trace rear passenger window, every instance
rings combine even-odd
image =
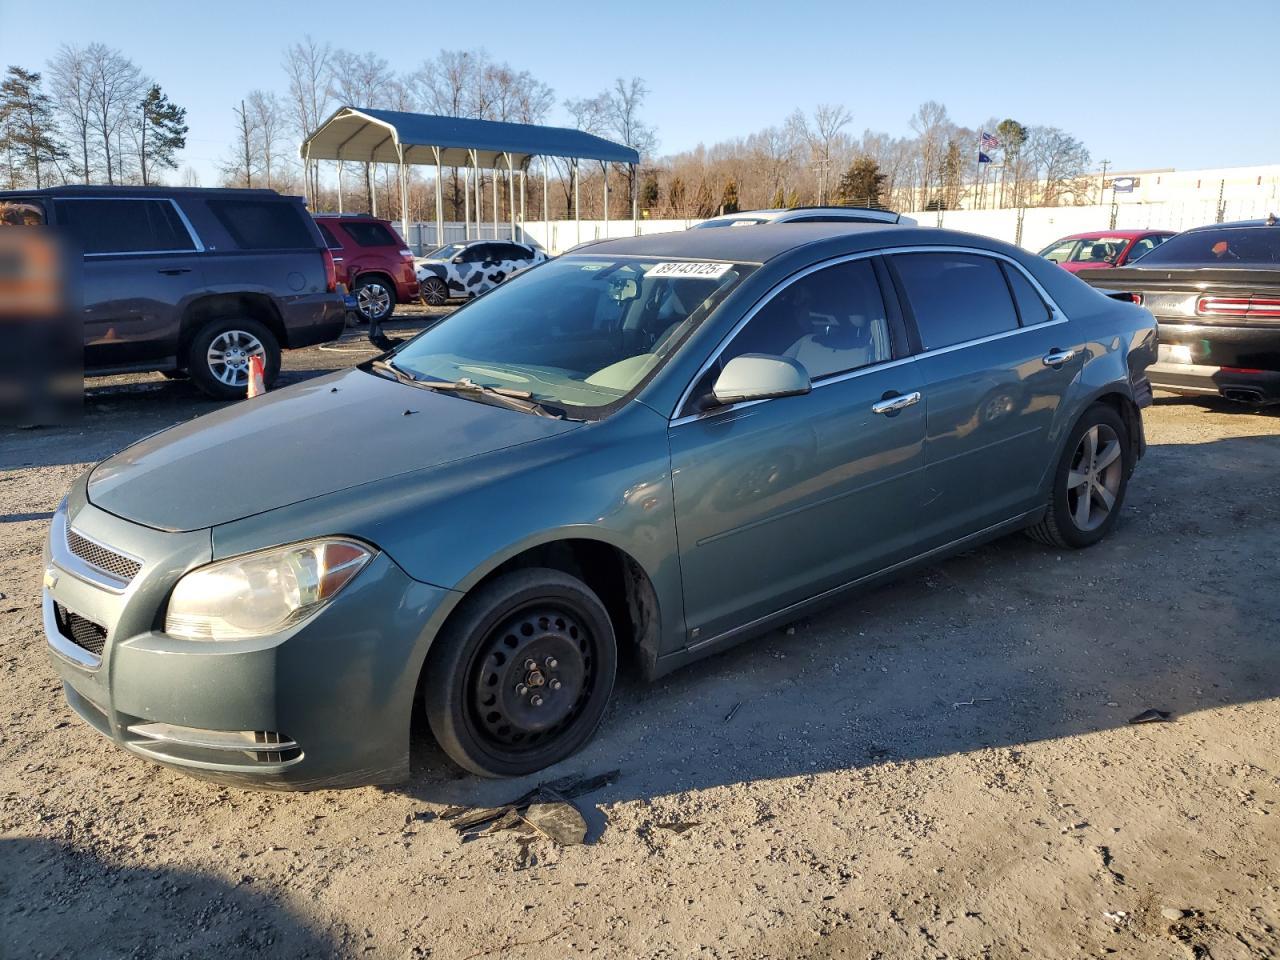
[[[233,197],[214,197],[207,201],[210,209],[225,227],[238,247],[243,250],[298,249],[315,248],[316,244],[303,218],[305,214],[292,202]]]
[[[978,255],[946,253],[895,254],[893,261],[916,320],[924,350],[932,350],[1018,329],[1018,318],[999,264],[995,259]]]
[[[343,225],[346,231],[356,244],[363,247],[373,247],[400,246],[399,242],[384,225],[374,222],[346,221]]]
[[[331,249],[342,249],[342,245],[335,236],[328,226],[317,221],[317,226],[327,246]]]
[[[94,255],[122,253],[185,252],[195,250],[195,243],[169,200],[153,199],[104,199],[61,199],[55,202],[59,226],[81,245],[84,253]]]
[[[720,368],[732,358],[750,352],[796,359],[814,380],[891,359],[892,352],[884,304],[874,270],[868,259],[845,262],[819,270],[785,287],[753,317],[721,355]]]
[[[1048,307],[1030,282],[1020,270],[1008,264],[1001,264],[1013,293],[1022,326],[1028,326],[1044,322],[1050,319],[1052,315]]]

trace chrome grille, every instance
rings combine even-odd
[[[59,630],[64,637],[95,656],[101,657],[107,634],[106,627],[70,611],[63,605],[55,602],[54,607],[56,620]]]
[[[126,584],[132,580],[140,570],[141,564],[132,558],[116,552],[78,533],[69,526],[66,526],[66,538],[68,550],[85,563]]]

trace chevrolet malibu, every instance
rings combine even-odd
[[[54,515],[45,556],[43,616],[51,657],[73,710],[124,750],[196,774],[242,785],[304,788],[394,781],[408,774],[411,719],[421,709],[441,747],[468,772],[493,776],[529,774],[575,753],[600,724],[621,663],[652,678],[794,618],[810,608],[1003,534],[1024,529],[1057,548],[1088,548],[1113,530],[1144,441],[1140,409],[1151,400],[1144,371],[1156,352],[1153,318],[1143,307],[1109,298],[1044,260],[997,241],[919,227],[811,224],[738,231],[703,230],[608,241],[541,265],[483,295],[385,357],[223,409],[138,442],[80,477]]]

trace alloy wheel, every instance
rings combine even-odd
[[[389,311],[391,304],[391,295],[387,288],[379,282],[371,281],[361,285],[356,292],[357,309],[366,320],[375,320],[382,317]]]
[[[263,359],[265,365],[266,349],[259,339],[247,331],[232,329],[218,334],[210,343],[206,356],[209,370],[216,379],[227,386],[242,387],[248,384],[250,359],[255,356]]]
[[[572,726],[588,702],[596,680],[597,644],[581,617],[566,607],[536,604],[515,612],[491,631],[477,651],[468,683],[469,707],[477,733],[492,746],[503,752],[519,752],[546,745]]]
[[[448,299],[448,289],[444,281],[436,277],[431,277],[421,283],[421,295],[429,306],[442,306],[446,304]]]
[[[1123,461],[1120,439],[1109,424],[1099,423],[1089,428],[1082,436],[1075,450],[1067,477],[1067,506],[1073,525],[1082,532],[1094,531],[1105,522],[1116,504],[1123,477]]]

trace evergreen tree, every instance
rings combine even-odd
[[[783,187],[779,185],[772,200],[772,207],[775,209],[783,208],[786,204],[786,200]]]
[[[722,193],[721,204],[721,214],[731,214],[739,212],[740,208],[736,179],[730,178],[727,182]]]
[[[882,206],[881,194],[886,175],[882,173],[876,160],[869,156],[864,155],[856,158],[847,171],[842,175],[837,187],[837,198],[841,203],[873,207]]]
[[[55,168],[67,156],[65,148],[56,137],[50,98],[42,91],[41,74],[10,65],[0,88],[0,143],[6,156],[11,188],[21,186],[17,181],[20,173],[25,174],[24,180],[40,189],[46,182],[45,169],[51,163]]]
[[[186,110],[172,103],[157,84],[153,84],[141,104],[142,112],[141,138],[139,150],[139,158],[143,185],[148,185],[156,170],[162,168],[177,169],[176,153],[185,147],[188,128],[185,122]]]

